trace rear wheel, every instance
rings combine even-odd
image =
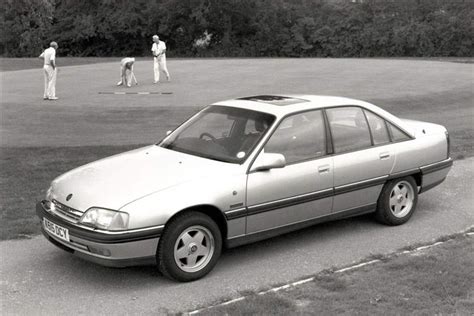
[[[416,181],[411,177],[406,177],[404,178],[396,179],[386,183],[379,198],[377,206],[376,217],[382,223],[389,225],[399,225],[407,222],[414,212],[416,208],[418,195]]]
[[[158,246],[157,255],[157,259],[160,271],[169,278],[184,282],[191,281],[198,279],[209,273],[216,264],[221,252],[222,244],[222,238],[218,225],[208,216],[201,213],[192,211],[179,215],[170,222],[166,227]]]

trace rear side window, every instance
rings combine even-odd
[[[401,141],[408,140],[411,138],[408,136],[402,131],[397,127],[390,123],[386,123],[388,124],[392,139],[392,141],[396,142]]]
[[[331,108],[326,110],[331,130],[333,141],[334,149],[336,153],[340,153],[357,150],[369,147],[372,145],[368,124],[362,109],[358,107],[340,107],[336,108]]]
[[[390,142],[390,140],[387,128],[385,122],[386,121],[375,114],[369,111],[364,110],[365,113],[369,124],[373,139],[374,145],[376,145],[385,144]]]

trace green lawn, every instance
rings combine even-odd
[[[438,246],[412,254],[393,255],[379,262],[355,270],[339,273],[328,271],[316,275],[313,281],[283,290],[262,295],[251,294],[244,300],[224,306],[219,306],[203,311],[198,315],[408,315],[471,315],[474,308],[474,238],[461,235]]]
[[[43,62],[38,58],[10,58],[0,57],[0,71],[12,71],[30,69],[41,68]],[[58,66],[62,67],[67,66],[83,65],[110,62],[118,63],[124,57],[63,57],[58,54]],[[391,60],[395,59],[408,60],[425,60],[445,62],[466,63],[474,63],[474,58],[448,57],[424,58],[419,58],[415,57],[413,58],[390,58]],[[151,60],[151,57],[136,57],[137,61]]]

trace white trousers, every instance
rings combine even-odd
[[[57,73],[57,68],[53,68],[52,66],[48,65],[44,65],[43,70],[44,68],[44,98],[49,98],[56,97],[55,92],[56,81]]]
[[[160,75],[160,71],[162,71],[166,74],[168,81],[170,78],[170,77],[166,64],[166,56],[164,55],[158,57],[154,57],[154,81],[157,82],[159,81]]]
[[[133,66],[129,69],[128,70],[125,66],[121,66],[121,80],[122,81],[118,82],[129,87],[131,86],[132,82],[132,78]]]

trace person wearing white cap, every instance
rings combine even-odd
[[[167,68],[166,61],[166,46],[165,42],[161,41],[160,40],[158,35],[153,35],[152,39],[154,43],[153,44],[151,50],[154,57],[154,82],[155,84],[159,82],[160,75],[160,71],[162,71],[166,74],[168,82],[170,80],[170,76]]]
[[[57,70],[55,59],[56,59],[56,52],[58,45],[56,42],[52,41],[49,48],[45,49],[39,57],[44,60],[44,64],[43,68],[44,72],[44,91],[43,100],[57,100],[55,88],[56,84]]]
[[[133,80],[134,80],[136,85],[138,85],[138,83],[133,71],[133,65],[135,61],[135,58],[126,57],[121,60],[121,69],[120,71],[121,75],[121,79],[117,84],[117,86],[124,85],[131,87],[132,81]]]

